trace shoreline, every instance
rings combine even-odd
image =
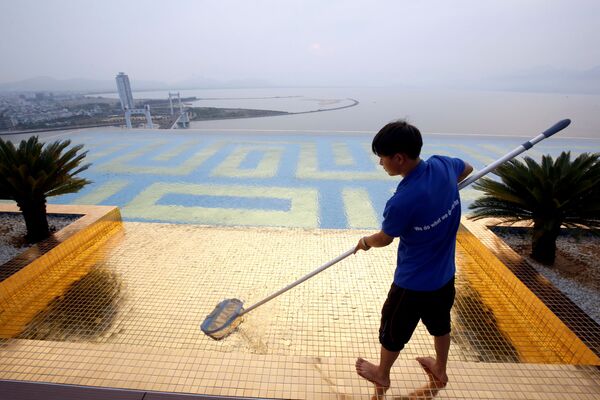
[[[223,120],[230,120],[254,118],[260,118],[284,116],[306,114],[333,111],[354,107],[361,103],[357,100],[352,98],[346,98],[345,100],[351,100],[351,104],[330,108],[321,108],[316,110],[312,110],[296,112],[258,109],[236,108],[210,107],[187,107],[190,111],[199,110],[205,111],[210,110],[214,110],[221,113],[232,112],[246,113],[247,115],[240,115],[229,116],[223,115],[212,117],[194,119],[190,117],[190,122],[214,121]],[[33,133],[53,132],[54,131],[83,129],[101,127],[114,127],[118,128],[123,127],[123,124],[106,122],[108,123],[99,123],[87,125],[72,125],[61,127],[44,128],[13,131],[0,131],[0,136],[6,136]],[[171,128],[160,128],[156,130],[168,130]],[[299,97],[297,96],[287,96],[290,97]],[[256,115],[248,115],[253,113]],[[188,129],[195,129],[193,128],[185,128]]]
[[[256,113],[254,115],[232,116],[219,116],[212,118],[208,118],[190,119],[190,122],[203,121],[225,120],[242,119],[252,118],[271,117],[285,116],[306,114],[323,112],[334,111],[354,107],[361,103],[357,99],[348,98],[344,100],[350,100],[352,104],[330,108],[295,112],[291,112],[272,110],[253,109],[235,108],[204,107],[190,107],[191,111],[198,110],[206,111],[213,110],[217,112],[238,112],[250,114]]]

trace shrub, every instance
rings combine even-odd
[[[532,240],[532,258],[545,264],[553,264],[556,252],[556,242],[561,226],[569,228],[590,228],[597,233],[600,223],[600,153],[583,153],[572,161],[570,152],[563,152],[555,160],[549,155],[543,155],[541,165],[529,157],[524,157],[524,162],[512,160],[496,169],[494,173],[501,178],[501,182],[484,178],[473,186],[484,192],[484,196],[476,200],[469,208],[474,211],[471,218],[476,219],[491,217],[496,217],[508,222],[524,221],[533,221]]]
[[[57,141],[50,144],[39,143],[37,135],[21,142],[17,148],[12,142],[0,139],[0,197],[15,200],[23,215],[27,229],[26,239],[33,244],[50,236],[46,212],[46,201],[47,197],[77,192],[91,181],[75,176],[88,168],[90,164],[80,165],[88,152],[78,153],[84,146],[79,145],[69,148],[71,140]]]

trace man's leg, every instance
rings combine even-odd
[[[362,377],[373,383],[377,386],[386,389],[390,387],[390,372],[392,367],[400,352],[393,352],[386,349],[382,345],[381,349],[379,366],[368,361],[361,358],[358,358],[355,365],[357,373]]]
[[[357,373],[364,378],[375,384],[377,388],[382,388],[384,393],[390,385],[390,371],[399,354],[412,335],[419,321],[419,315],[416,311],[418,307],[414,303],[414,295],[407,290],[392,284],[385,303],[382,308],[382,315],[379,332],[379,340],[381,345],[379,365],[374,364],[361,358],[358,358],[355,365]]]
[[[448,381],[448,377],[446,371],[448,356],[451,340],[450,341],[451,323],[451,310],[455,296],[454,277],[446,285],[438,290],[430,293],[426,298],[425,314],[423,317],[423,321],[429,332],[434,338],[434,343],[436,355],[435,359],[431,357],[420,357],[416,359],[422,366],[428,374],[431,379],[432,375],[435,379],[434,382],[439,388],[445,387]]]
[[[427,372],[429,372],[435,379],[435,383],[442,387],[444,387],[448,382],[448,377],[446,372],[448,356],[450,345],[450,334],[446,334],[446,335],[434,337],[434,343],[436,354],[436,358],[428,357],[418,357],[417,360]]]

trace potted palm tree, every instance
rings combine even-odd
[[[556,240],[562,227],[571,228],[590,228],[591,232],[597,233],[600,226],[600,153],[583,153],[572,161],[570,152],[562,152],[555,160],[549,155],[544,155],[540,164],[526,156],[523,161],[513,160],[497,168],[494,173],[499,177],[500,181],[484,178],[474,185],[475,189],[485,192],[483,196],[472,203],[469,208],[473,210],[472,219],[478,219],[490,217],[500,218],[503,222],[533,221],[532,236],[532,259],[548,265],[554,264],[556,252]]]
[[[25,220],[27,231],[26,240],[35,243],[50,236],[46,212],[46,197],[77,192],[91,181],[75,176],[88,168],[90,164],[80,165],[88,151],[79,153],[84,145],[77,145],[69,148],[71,141],[67,140],[46,144],[39,142],[38,137],[34,136],[22,141],[17,148],[12,142],[0,139],[0,196],[15,201],[20,209]]]

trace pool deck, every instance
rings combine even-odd
[[[54,240],[7,264],[23,264],[16,275],[0,283],[0,398],[89,398],[174,399],[185,394],[201,398],[235,397],[313,399],[369,399],[374,387],[354,373],[355,357],[377,360],[379,311],[391,282],[396,249],[394,245],[351,256],[333,267],[248,314],[235,332],[220,342],[203,335],[198,326],[219,300],[237,296],[248,306],[351,248],[367,231],[288,228],[225,227],[134,222],[121,222],[117,208],[104,207],[92,217],[56,235]],[[457,296],[453,312],[453,329],[448,371],[450,382],[444,390],[429,389],[426,375],[413,358],[433,354],[432,339],[421,324],[392,370],[392,385],[385,398],[496,399],[596,399],[600,396],[600,327],[534,271],[482,226],[464,220],[457,241]],[[92,205],[82,214],[92,215]]]

